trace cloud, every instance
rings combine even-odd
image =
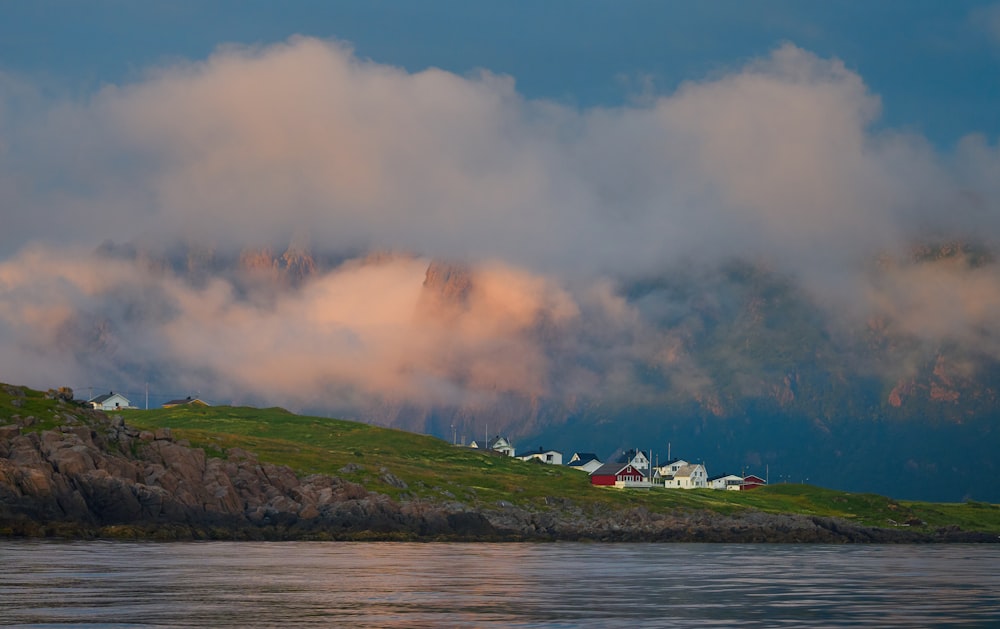
[[[893,204],[907,203],[906,189],[884,163],[886,150],[865,131],[878,111],[878,100],[850,70],[789,45],[733,74],[684,87],[647,105],[580,111],[520,97],[511,78],[488,74],[464,78],[432,68],[415,74],[359,59],[340,44],[298,37],[284,44],[261,48],[224,47],[204,62],[161,68],[136,84],[106,87],[84,103],[59,102],[29,117],[7,143],[28,165],[23,177],[33,194],[9,190],[4,201],[40,218],[4,235],[0,248],[53,235],[45,227],[58,224],[91,241],[109,233],[114,239],[184,237],[238,246],[310,234],[313,245],[332,249],[380,247],[454,258],[472,256],[516,260],[532,268],[561,272],[648,269],[698,249],[824,253],[836,260],[844,240],[861,239],[864,245],[891,233]]]
[[[1000,266],[994,261],[976,263],[969,254],[955,251],[952,255],[939,259],[911,261],[901,260],[886,261],[878,274],[873,277],[869,289],[874,313],[885,318],[901,332],[914,338],[933,339],[951,343],[977,354],[1000,358],[1000,340],[996,337],[994,323],[1000,315]]]
[[[688,353],[697,315],[656,317],[691,304],[635,303],[623,295],[623,282],[656,276],[679,261],[703,269],[734,258],[750,259],[797,280],[834,315],[889,313],[915,334],[977,342],[968,333],[996,311],[987,295],[994,275],[981,271],[949,271],[946,293],[921,293],[928,269],[889,273],[874,289],[866,273],[877,256],[902,252],[916,238],[969,238],[994,245],[1000,232],[1000,150],[974,134],[943,155],[916,134],[873,130],[882,104],[854,70],[789,44],[731,71],[620,107],[581,110],[520,96],[514,79],[489,72],[463,77],[433,68],[414,73],[359,58],[344,44],[299,37],[268,47],[220,47],[208,60],[157,67],[136,83],[107,86],[80,99],[48,98],[22,79],[0,74],[0,257],[0,373],[12,380],[84,379],[96,371],[122,380],[153,374],[186,389],[208,380],[224,395],[313,404],[331,392],[364,400],[381,396],[415,404],[487,404],[498,395],[656,397],[657,387],[635,376],[635,364],[655,365],[669,386],[698,393],[712,389],[711,376]],[[220,252],[306,241],[313,251],[340,255],[375,250],[398,252],[379,264],[358,260],[322,270],[298,287],[263,291],[224,273],[210,273],[197,283],[164,267],[81,253],[104,241],[137,243],[141,250],[165,251],[182,241]],[[423,284],[429,259],[460,260],[472,270],[472,289],[460,302],[437,299]],[[944,297],[963,314],[948,325]]]
[[[975,8],[969,13],[969,20],[974,27],[986,33],[991,39],[994,44],[1000,45],[1000,4],[993,4]]]
[[[210,387],[217,396],[352,408],[377,397],[405,400],[410,404],[475,406],[509,393],[540,396],[549,394],[551,365],[535,335],[544,322],[557,327],[578,317],[577,306],[565,292],[541,278],[495,262],[467,270],[470,288],[464,301],[442,299],[425,285],[428,260],[403,255],[374,261],[355,260],[312,277],[296,289],[257,291],[221,274],[197,285],[167,270],[104,255],[33,248],[0,264],[0,372],[34,378],[60,378],[78,385],[95,379],[123,381],[134,387],[151,378],[171,381],[173,386],[205,391]],[[35,355],[40,365],[62,365],[58,371],[24,373],[24,358]],[[356,396],[352,399],[329,399],[330,391]]]

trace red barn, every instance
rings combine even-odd
[[[629,463],[607,463],[598,468],[591,473],[590,480],[592,485],[605,486],[614,486],[618,484],[625,486],[642,483],[646,480],[645,474],[641,471]]]
[[[761,486],[765,486],[768,482],[766,480],[754,475],[745,476],[740,487],[741,490],[747,490],[754,489]]]

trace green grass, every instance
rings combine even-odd
[[[44,392],[34,390],[24,387],[13,386],[0,383],[0,425],[11,423],[13,417],[19,417],[23,420],[30,417],[34,418],[33,423],[26,429],[30,431],[49,430],[66,423],[64,413],[72,413],[78,408],[72,404],[52,399],[46,399]],[[17,394],[10,393],[17,390]]]
[[[206,407],[122,412],[128,424],[141,429],[170,428],[175,438],[184,439],[214,455],[221,456],[229,448],[238,447],[253,451],[261,461],[287,465],[302,474],[318,473],[339,475],[395,497],[403,493],[430,498],[452,498],[478,504],[501,500],[521,502],[542,499],[556,489],[563,488],[582,496],[591,489],[586,475],[570,469],[527,463],[466,448],[456,447],[436,438],[354,422],[296,415],[279,408],[261,409],[242,407]],[[381,480],[383,468],[408,484],[407,489],[399,489]],[[344,474],[338,470],[353,462],[360,470]]]
[[[798,484],[781,484],[745,492],[706,490],[621,490],[592,487],[587,474],[565,467],[526,462],[453,445],[433,437],[341,420],[296,415],[283,409],[215,406],[122,411],[127,424],[138,429],[170,428],[174,437],[206,450],[209,456],[225,457],[230,448],[238,447],[255,453],[261,461],[286,465],[302,475],[318,473],[340,476],[395,498],[410,497],[455,501],[475,506],[496,505],[501,501],[545,510],[551,498],[564,499],[583,509],[641,507],[657,513],[680,509],[734,514],[751,510],[841,518],[867,526],[911,526],[924,530],[957,525],[964,530],[1000,532],[1000,506],[983,503],[948,504],[896,500],[873,494],[858,494]],[[13,398],[0,385],[0,425],[7,423],[12,415],[35,416],[38,422],[29,429],[42,430],[64,423],[62,413],[73,412],[74,406],[45,399],[43,393],[26,390],[20,408],[12,405]],[[404,490],[385,481],[383,469],[408,484]],[[357,469],[346,473],[339,471],[352,462]]]
[[[676,509],[707,510],[731,514],[752,510],[843,518],[867,526],[910,526],[927,529],[956,525],[966,530],[1000,531],[1000,506],[981,503],[949,504],[901,501],[874,494],[858,494],[798,484],[781,484],[745,492],[706,490],[622,490],[592,487],[586,474],[566,467],[529,463],[451,445],[440,439],[353,422],[295,415],[281,409],[213,407],[124,412],[128,424],[145,428],[170,427],[175,435],[218,455],[234,445],[256,452],[262,461],[288,465],[300,473],[336,474],[350,462],[363,467],[345,477],[395,497],[405,494],[433,499],[452,499],[479,505],[504,501],[523,506],[545,507],[547,496],[567,499],[581,507],[644,507],[654,512]],[[380,480],[382,467],[409,484],[406,490],[397,489]]]

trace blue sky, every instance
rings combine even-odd
[[[795,0],[690,2],[572,0],[476,2],[462,0],[398,1],[165,1],[92,0],[85,2],[4,0],[0,5],[0,68],[83,93],[97,85],[134,80],[151,66],[183,59],[203,59],[222,43],[270,44],[298,34],[349,41],[359,56],[416,71],[432,66],[463,74],[483,68],[515,77],[519,91],[529,98],[548,98],[583,107],[620,104],[649,80],[658,93],[669,93],[683,80],[699,80],[764,55],[783,42],[791,42],[822,57],[837,57],[861,76],[883,102],[879,125],[919,131],[940,147],[948,147],[967,132],[982,132],[995,139],[1000,127],[1000,5],[994,2],[958,0],[846,0],[834,2],[804,2]]]

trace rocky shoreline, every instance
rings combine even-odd
[[[678,510],[659,514],[640,507],[623,511],[599,507],[582,507],[557,496],[548,498],[544,507],[529,509],[504,502],[490,506],[432,502],[416,499],[398,501],[336,476],[312,475],[299,478],[290,468],[261,462],[250,452],[229,449],[226,459],[208,457],[204,451],[174,439],[168,428],[154,432],[134,430],[121,419],[60,402],[62,425],[53,430],[33,431],[34,418],[14,416],[11,424],[0,426],[0,537],[120,538],[162,540],[220,539],[235,540],[564,541],[624,542],[868,543],[998,542],[997,535],[950,528],[934,530],[870,528],[831,518],[751,512],[738,515]]]

